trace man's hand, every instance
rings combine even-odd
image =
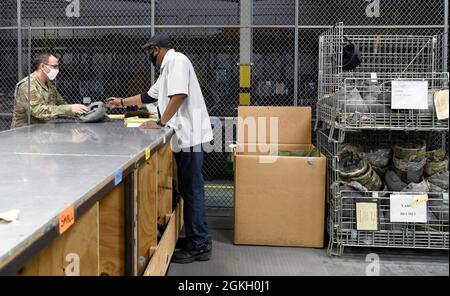
[[[71,106],[72,113],[78,115],[85,114],[89,109],[85,105],[79,104],[74,104],[69,106]]]
[[[111,108],[122,107],[121,99],[120,98],[112,97],[110,98],[108,98],[106,104],[108,108]]]
[[[159,129],[162,127],[158,125],[157,125],[155,121],[149,120],[151,121],[147,121],[143,123],[139,126],[140,128],[151,129]]]

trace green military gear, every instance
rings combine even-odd
[[[339,171],[340,177],[343,181],[350,182],[357,182],[366,188],[370,191],[379,191],[382,187],[382,182],[380,178],[369,163],[358,155],[354,149],[347,149],[339,154]]]
[[[313,148],[309,150],[279,150],[277,154],[279,156],[298,157],[319,157],[320,155],[318,150],[316,149],[318,148]]]
[[[446,159],[442,161],[430,161],[426,163],[425,168],[425,173],[428,177],[429,176],[435,175],[435,174],[444,172],[448,170],[448,159]]]
[[[422,193],[429,192],[430,190],[429,183],[425,180],[421,181],[423,182],[417,183],[411,183],[406,186],[402,191],[403,192],[411,192]]]
[[[449,188],[449,171],[445,171],[447,172],[438,173],[432,176],[427,179],[429,183],[434,185],[438,187],[443,189],[442,191],[448,190]]]
[[[372,166],[373,170],[377,173],[380,178],[384,176],[388,170],[388,167],[386,167],[380,168],[373,165]]]
[[[364,160],[352,149],[345,149],[338,154],[339,162],[339,172],[342,179],[347,179],[347,180],[358,177],[362,175],[367,172],[369,166],[368,162]]]
[[[438,162],[436,161],[441,161],[445,160],[446,156],[446,153],[444,149],[435,149],[437,150],[428,151],[426,152],[426,156],[429,161]]]
[[[393,151],[394,149],[394,155],[397,159],[401,159],[408,162],[419,162],[423,160],[426,156],[426,144],[423,142],[418,142],[416,143],[410,143],[399,145],[394,146]]]
[[[15,104],[13,112],[12,128],[24,126],[28,124],[28,117],[30,114],[30,124],[41,123],[54,119],[62,115],[73,115],[70,105],[66,105],[62,97],[52,82],[48,81],[44,85],[39,79],[36,71],[29,76],[23,79],[16,85],[15,94]]]
[[[392,157],[392,150],[389,148],[385,149],[379,149],[361,153],[362,158],[369,162],[373,167],[382,168],[384,168],[388,166]]]
[[[390,191],[402,191],[407,185],[407,184],[403,182],[397,174],[392,170],[388,170],[384,177],[384,179],[385,183]]]
[[[89,123],[98,122],[104,121],[107,117],[106,116],[107,109],[106,105],[102,102],[97,102],[90,104],[88,108],[90,110],[85,114],[83,114],[80,118],[81,122]]]
[[[407,161],[394,157],[393,160],[394,166],[402,180],[408,184],[411,183],[415,183],[419,182],[423,174],[425,163],[426,165],[426,160],[425,158],[418,162],[411,161]]]
[[[377,174],[372,168],[369,164],[369,168],[366,173],[359,177],[353,178],[352,177],[351,181],[355,181],[361,184],[365,187],[370,191],[377,191],[381,190],[382,186],[382,184],[381,180]]]

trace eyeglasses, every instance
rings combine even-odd
[[[44,64],[54,69],[59,69],[59,65],[58,65]]]

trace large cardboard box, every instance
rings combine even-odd
[[[240,107],[238,111],[238,125],[237,146],[234,153],[235,168],[234,231],[234,244],[288,246],[324,248],[325,199],[326,191],[326,158],[322,155],[318,157],[305,157],[275,156],[278,150],[307,150],[313,148],[311,141],[311,107]],[[278,135],[272,139],[279,138],[277,143],[270,142],[270,135],[275,133],[278,129]],[[250,132],[256,128],[256,136]]]

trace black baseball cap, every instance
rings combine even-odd
[[[152,36],[148,43],[144,44],[141,48],[146,49],[153,46],[156,46],[164,48],[171,48],[173,47],[171,38],[170,37],[163,35],[157,35],[159,34]]]

